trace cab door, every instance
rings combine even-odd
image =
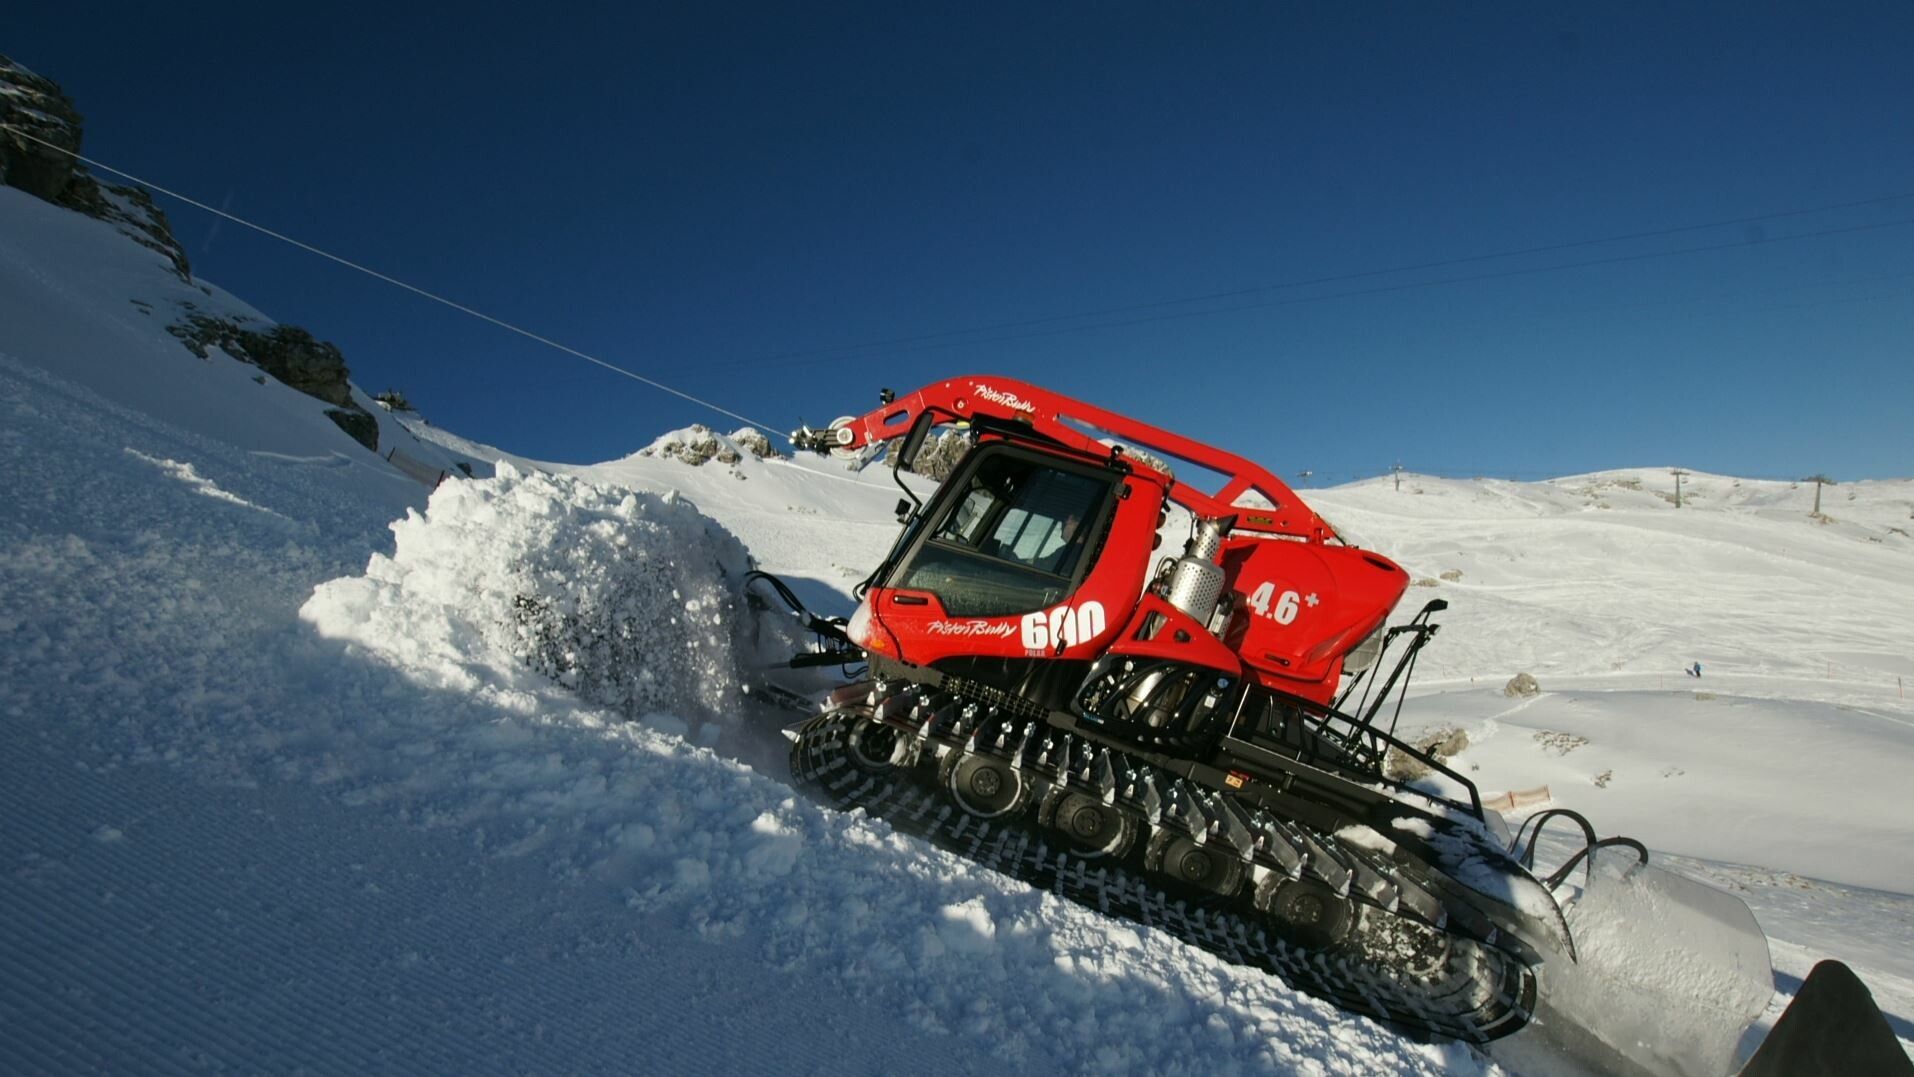
[[[1099,653],[1124,623],[1140,592],[1164,494],[1159,483],[1122,471],[997,442],[974,451],[930,504],[928,519],[901,561],[870,594],[872,618],[884,628],[896,657],[915,664],[929,664],[946,657],[1087,658]]]

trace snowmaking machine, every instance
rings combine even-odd
[[[775,583],[826,642],[797,664],[859,663],[865,670],[792,730],[792,775],[831,806],[866,811],[972,859],[1105,912],[1164,930],[1233,962],[1273,971],[1297,988],[1416,1034],[1487,1044],[1549,1017],[1557,987],[1579,1007],[1630,1010],[1637,1025],[1572,1049],[1616,1052],[1618,1072],[1727,1073],[1737,1038],[1766,1003],[1772,987],[1765,939],[1740,901],[1648,866],[1646,849],[1627,839],[1599,839],[1578,815],[1586,847],[1546,878],[1534,869],[1535,835],[1515,842],[1468,778],[1395,733],[1409,677],[1446,603],[1432,600],[1400,625],[1387,623],[1410,580],[1394,561],[1348,543],[1275,475],[1238,455],[1007,377],[961,377],[898,396],[886,391],[876,410],[792,435],[798,448],[867,461],[882,447],[895,468],[908,471],[935,427],[967,430],[968,448],[927,500],[899,479],[901,534],[866,580],[849,619],[812,617]],[[1582,938],[1620,934],[1694,949],[1677,983],[1643,985],[1640,970],[1578,970]],[[1659,1058],[1656,1027],[1696,1060]],[[1603,897],[1579,910],[1562,892]],[[1181,550],[1162,550],[1164,533],[1186,537]],[[1689,1014],[1678,1031],[1666,1025],[1673,1009]],[[1572,1035],[1582,1018],[1553,1020]]]

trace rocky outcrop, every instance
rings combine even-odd
[[[0,182],[42,199],[108,222],[137,243],[166,257],[183,282],[192,279],[186,254],[171,232],[164,214],[141,188],[102,183],[95,179],[73,155],[81,152],[84,119],[58,85],[0,55]]]
[[[171,232],[165,215],[143,188],[100,183],[82,172],[68,186],[59,204],[112,224],[128,238],[168,259],[175,273],[182,281],[192,283],[191,268],[186,254]]]
[[[0,120],[9,130],[0,130],[0,182],[57,204],[80,169],[76,160],[59,149],[79,153],[83,119],[57,85],[0,55]],[[33,138],[43,139],[60,149],[36,143]]]
[[[777,449],[765,434],[753,427],[744,427],[732,433],[729,438],[738,448],[758,459],[785,459],[784,454]]]
[[[144,189],[98,182],[73,155],[81,152],[83,118],[59,86],[0,54],[0,164],[0,182],[52,203],[108,222],[134,242],[164,256],[182,282],[193,282],[187,256],[173,235],[164,214]],[[347,434],[377,452],[378,422],[354,401],[348,379],[350,373],[338,348],[293,325],[249,327],[244,317],[215,317],[187,302],[181,304],[181,318],[167,329],[203,360],[214,346],[236,359],[253,364],[285,384],[334,406],[326,412]]]
[[[348,368],[339,349],[334,344],[318,340],[303,328],[287,325],[253,328],[243,324],[244,319],[209,315],[186,303],[180,320],[167,328],[201,359],[209,358],[214,346],[233,358],[254,365],[286,385],[335,406],[325,413],[351,437],[375,452],[378,446],[378,421],[352,399]]]
[[[378,452],[378,424],[376,418],[354,403],[349,408],[329,408],[325,414],[349,436],[373,452]]]
[[[940,482],[948,478],[972,445],[971,439],[966,431],[947,429],[938,432],[936,437],[926,441],[911,464],[912,472]]]
[[[713,459],[725,464],[736,464],[742,457],[740,452],[725,439],[721,439],[714,431],[701,424],[694,424],[684,430],[667,435],[653,446],[640,452],[644,455],[656,454],[665,458],[674,459],[694,467]]]

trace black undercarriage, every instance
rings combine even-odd
[[[860,808],[981,863],[1105,912],[1164,930],[1232,961],[1277,973],[1293,986],[1411,1032],[1482,1043],[1523,1028],[1533,1012],[1543,951],[1574,951],[1554,898],[1490,835],[1474,784],[1380,726],[1376,718],[1434,629],[1434,602],[1411,623],[1388,631],[1410,643],[1374,696],[1365,691],[1355,713],[1276,692],[1243,679],[1165,660],[1108,654],[1094,662],[963,657],[926,668],[868,653],[868,679],[839,691],[824,712],[797,727],[791,759],[793,776],[838,809]],[[1386,777],[1383,762],[1397,752],[1444,779],[1435,791]],[[1345,703],[1368,680],[1364,675],[1336,702]]]
[[[792,753],[793,775],[839,809],[861,808],[964,856],[1102,911],[1166,931],[1232,961],[1276,973],[1297,988],[1419,1034],[1483,1043],[1521,1028],[1532,1012],[1536,986],[1527,948],[1451,892],[1455,885],[1400,848],[1385,851],[1247,799],[1206,787],[1200,765],[1184,773],[1033,718],[1020,718],[929,685],[879,680],[839,695],[836,707],[800,725]]]

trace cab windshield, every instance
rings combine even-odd
[[[961,486],[895,586],[935,593],[949,614],[963,616],[993,616],[1034,611],[1061,602],[1087,564],[1093,531],[1113,483],[1108,476],[1061,469],[1041,459],[999,452],[980,454],[974,466],[956,477]]]

